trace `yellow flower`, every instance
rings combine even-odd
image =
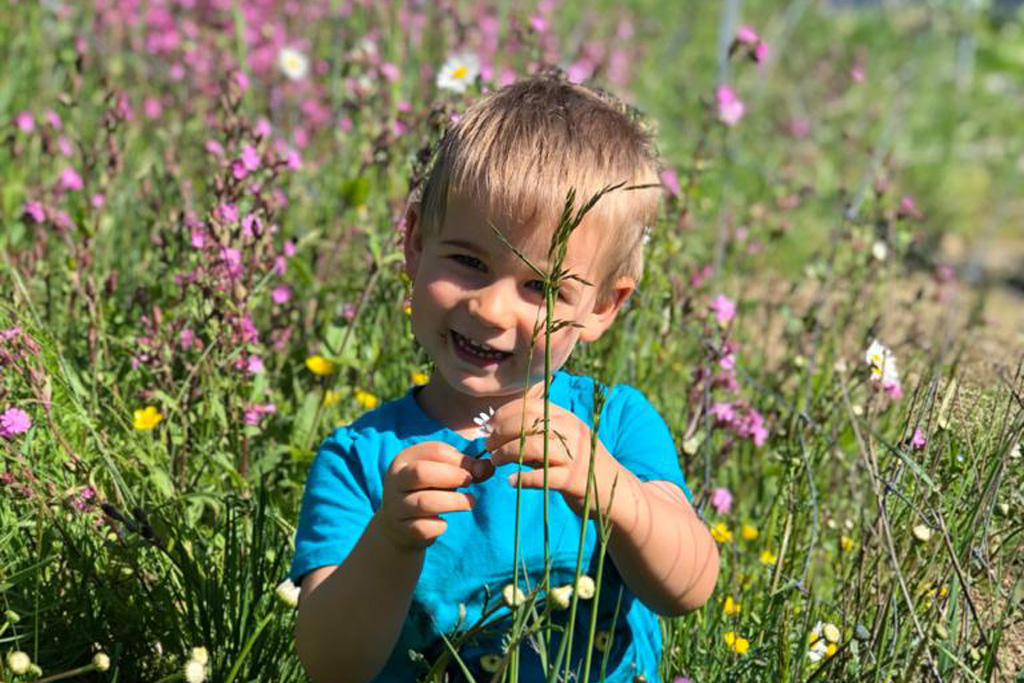
[[[144,409],[136,409],[133,414],[133,422],[135,430],[151,430],[163,419],[163,415],[153,406],[148,406]]]
[[[828,643],[826,650],[826,657],[829,658],[835,654],[837,650],[837,645],[834,643]]]
[[[760,555],[759,560],[762,564],[770,566],[773,565],[777,562],[777,556],[769,550],[765,549]]]
[[[361,390],[356,390],[355,395],[355,401],[364,409],[371,410],[378,406],[380,402],[378,398],[371,393]]]
[[[759,534],[757,528],[743,523],[741,530],[741,535],[744,540],[753,540],[758,538]]]
[[[423,385],[427,383],[429,379],[428,375],[425,373],[416,371],[411,374],[411,379],[414,385]]]
[[[307,368],[316,375],[325,376],[334,373],[336,369],[336,364],[319,355],[314,355],[306,359],[305,363]]]
[[[841,549],[845,552],[852,552],[856,548],[856,544],[854,540],[848,536],[842,535],[840,541],[840,545]]]
[[[739,654],[746,654],[749,648],[749,641],[746,639],[738,636],[733,632],[731,631],[724,634],[724,638],[727,645],[732,652]]]
[[[732,540],[733,535],[724,522],[719,522],[714,525],[711,530],[711,534],[717,543],[724,543]]]
[[[404,315],[411,316],[412,311],[411,306],[410,304],[405,304],[403,308]]]
[[[327,390],[324,396],[323,401],[324,406],[332,406],[338,403],[342,396],[341,392],[334,390]]]
[[[726,615],[731,615],[738,614],[741,610],[740,604],[735,602],[731,596],[727,596],[724,603],[723,608],[723,613]]]

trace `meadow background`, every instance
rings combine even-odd
[[[305,681],[293,650],[294,597],[277,588],[286,575],[305,472],[322,437],[379,402],[398,397],[430,371],[409,330],[400,251],[401,215],[444,128],[475,94],[548,66],[620,93],[655,125],[664,162],[665,210],[650,237],[646,278],[613,332],[573,358],[571,369],[642,388],[670,423],[697,506],[719,541],[723,563],[717,590],[705,608],[664,624],[664,681],[1023,681],[1024,589],[1021,555],[1024,308],[1024,134],[1024,20],[1010,3],[933,1],[871,3],[542,0],[538,3],[312,0],[4,0],[0,16],[0,680],[188,681]],[[450,59],[471,54],[468,71],[437,81]]]

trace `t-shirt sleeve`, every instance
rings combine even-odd
[[[692,503],[692,495],[684,479],[673,439],[666,423],[654,407],[640,391],[628,385],[617,385],[608,401],[609,414],[603,419],[612,418],[616,423],[616,431],[612,453],[616,459],[642,481],[664,480],[676,484]]]
[[[297,586],[306,572],[321,566],[341,564],[358,541],[374,513],[374,508],[367,484],[364,466],[346,430],[341,428],[323,442],[309,470],[304,492],[296,535],[295,551],[289,576]]]

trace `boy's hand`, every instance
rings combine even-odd
[[[488,461],[473,459],[444,442],[422,442],[409,447],[400,452],[391,463],[383,481],[382,505],[376,514],[380,520],[383,533],[398,549],[407,551],[421,550],[432,544],[447,528],[447,522],[438,516],[442,513],[470,510],[476,502],[473,494],[456,492],[454,489],[489,478],[493,473],[493,466]]]
[[[548,483],[549,489],[559,491],[569,506],[579,515],[583,514],[591,452],[591,429],[571,412],[551,403],[549,411]],[[500,408],[490,421],[491,433],[486,442],[494,467],[519,462],[520,432],[522,427],[526,435],[522,463],[537,469],[519,473],[523,488],[544,489],[544,440],[543,427],[544,403],[542,399],[528,401],[524,410],[522,402],[514,401]],[[596,513],[598,499],[604,512],[608,510],[612,483],[616,474],[623,469],[598,439],[594,451],[594,467],[597,490],[591,492],[590,511]],[[517,475],[513,474],[508,479],[514,486]]]

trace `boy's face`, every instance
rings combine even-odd
[[[443,224],[428,237],[422,234],[417,206],[407,214],[406,269],[413,282],[412,323],[415,336],[434,361],[436,369],[447,385],[461,394],[475,397],[516,396],[544,378],[544,332],[540,333],[530,358],[534,326],[545,317],[543,285],[538,276],[501,241],[491,228],[484,207],[473,200],[452,197]],[[554,306],[554,320],[569,320],[580,326],[564,326],[551,336],[551,361],[553,370],[563,366],[578,340],[591,341],[601,336],[635,286],[630,278],[619,279],[608,302],[596,302],[596,286],[606,274],[599,271],[604,255],[600,232],[585,223],[570,236],[563,268],[595,285],[590,287],[574,280],[564,280]],[[547,270],[546,256],[553,226],[509,226],[498,223],[495,227],[538,268]]]

